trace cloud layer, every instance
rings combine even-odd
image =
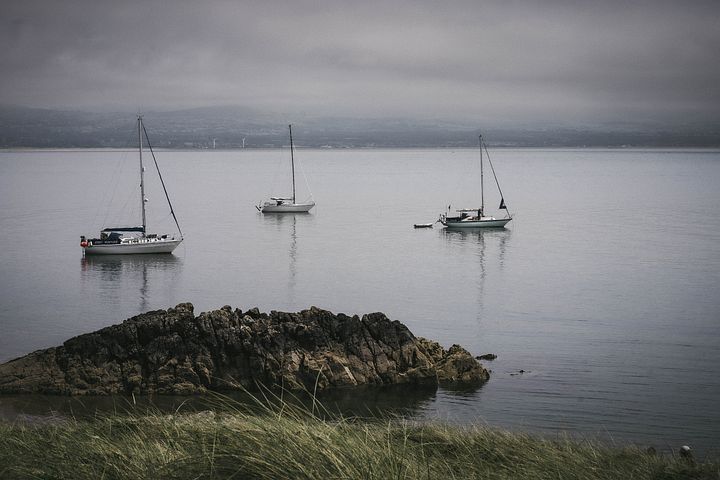
[[[720,4],[716,1],[552,1],[548,2],[399,0],[395,1],[209,1],[5,0],[0,20],[1,62],[0,103],[62,108],[171,109],[210,105],[242,105],[275,112],[371,117],[446,118],[517,123],[628,122],[693,122],[720,118]]]

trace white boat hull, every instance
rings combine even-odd
[[[172,253],[175,248],[182,242],[182,239],[177,240],[173,239],[140,239],[136,241],[125,243],[113,244],[91,245],[83,247],[85,255],[116,255],[145,254]]]
[[[263,205],[260,209],[262,213],[298,213],[309,212],[315,205],[314,201],[310,203],[300,204],[280,204],[282,205],[267,204]]]
[[[464,221],[450,221],[452,222],[445,221],[441,222],[449,229],[483,228],[504,228],[506,224],[512,220],[511,218],[500,219],[496,219],[488,219]]]

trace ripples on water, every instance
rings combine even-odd
[[[108,218],[130,221],[113,211],[116,205],[134,207],[137,187],[134,156],[124,152],[0,152],[0,260],[0,361],[63,342],[67,338],[115,323],[140,312],[192,301],[197,313],[224,305],[293,311],[313,305],[348,314],[381,311],[407,324],[416,334],[438,340],[447,347],[458,342],[476,354],[496,352],[491,381],[479,389],[420,392],[412,402],[392,389],[352,396],[371,409],[400,409],[419,418],[437,418],[555,434],[561,430],[580,435],[674,447],[688,442],[701,452],[718,451],[720,381],[714,372],[720,356],[720,154],[714,151],[594,150],[491,150],[507,203],[515,217],[506,230],[451,232],[439,228],[414,230],[412,224],[433,221],[444,208],[477,205],[477,153],[472,150],[411,150],[315,151],[299,149],[298,153],[318,205],[310,215],[262,216],[252,206],[271,193],[281,193],[286,152],[263,151],[215,152],[161,152],[157,155],[187,240],[170,256],[82,258],[78,235],[95,233]],[[150,230],[172,232],[172,221],[150,183]],[[46,402],[6,397],[0,399],[0,415],[12,416],[21,409],[40,414]],[[330,401],[357,410],[341,393]],[[486,204],[495,207],[500,200],[488,192]]]

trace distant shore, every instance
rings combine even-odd
[[[689,121],[622,121],[520,122],[495,119],[489,124],[476,118],[424,118],[415,116],[411,118],[327,116],[304,114],[294,122],[299,147],[347,149],[374,148],[477,148],[477,135],[482,132],[490,147],[568,148],[679,147],[720,147],[720,137],[716,120],[697,119]],[[165,148],[193,150],[259,148],[280,148],[287,145],[285,114],[279,116],[265,111],[254,111],[235,106],[142,112],[156,149]],[[51,148],[126,148],[135,144],[134,127],[136,112],[108,111],[104,109],[93,111],[61,110],[8,105],[0,105],[0,148],[46,147]]]
[[[685,146],[680,145],[666,146],[618,145],[601,146],[597,145],[554,146],[493,145],[492,149],[507,150],[541,150],[546,151],[550,150],[567,151],[579,150],[583,151],[604,150],[615,150],[619,151],[632,150],[663,151],[685,151],[712,152],[720,150],[720,146],[697,146],[693,145]],[[363,150],[391,150],[444,150],[453,151],[470,150],[475,151],[478,147],[464,146],[331,146],[301,146],[294,147],[299,150],[317,151],[330,150],[342,151]],[[0,147],[0,153],[13,153],[36,152],[50,153],[55,152],[72,152],[85,153],[102,152],[135,153],[138,149],[130,147],[125,148],[117,147]],[[215,148],[199,147],[167,147],[153,148],[157,152],[185,152],[189,153],[208,152],[226,153],[231,152],[247,152],[247,153],[278,150],[282,146],[253,146],[244,148],[240,147]]]

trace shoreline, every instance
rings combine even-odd
[[[680,450],[665,454],[631,445],[609,446],[599,442],[559,435],[554,438],[476,426],[455,426],[440,422],[415,422],[397,417],[386,417],[373,420],[328,415],[321,404],[313,404],[312,408],[294,406],[278,399],[257,400],[253,411],[217,396],[218,409],[191,413],[128,415],[98,415],[88,420],[69,419],[62,422],[29,427],[0,421],[0,475],[12,478],[42,477],[65,478],[223,478],[233,475],[248,478],[568,478],[704,479],[718,478],[719,463],[717,459],[700,459],[680,455]]]
[[[720,152],[720,146],[689,146],[677,145],[666,146],[612,145],[604,146],[598,145],[546,146],[489,145],[494,149],[509,151],[581,151],[585,152],[596,151],[614,151],[621,152],[634,151],[700,153],[707,153]],[[344,146],[301,146],[293,147],[305,151],[392,151],[406,150],[419,151],[435,150],[450,151],[476,151],[478,147],[470,146]],[[0,153],[110,153],[134,153],[138,150],[131,147],[0,147]],[[219,153],[264,152],[272,152],[279,151],[287,147],[279,146],[256,146],[258,147],[216,148],[196,148],[180,147],[176,148],[162,147],[153,147],[154,152],[203,153],[215,152]]]

